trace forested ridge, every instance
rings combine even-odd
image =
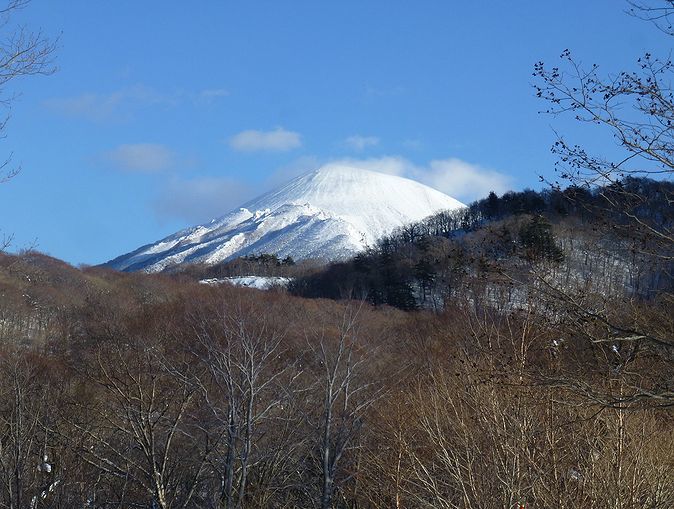
[[[674,219],[670,210],[674,187],[671,182],[629,177],[610,185],[590,189],[574,186],[559,190],[509,192],[500,197],[493,193],[463,209],[439,213],[419,222],[402,227],[350,261],[331,264],[323,270],[295,280],[290,290],[298,296],[365,299],[373,304],[387,304],[408,310],[422,308],[439,309],[452,299],[489,300],[496,305],[516,306],[518,300],[544,271],[547,280],[566,289],[583,283],[588,291],[608,295],[650,300],[661,291],[671,291],[672,252],[664,250],[656,260],[643,253],[648,243],[653,244],[652,229],[671,230]],[[642,228],[635,227],[631,215],[642,223]]]

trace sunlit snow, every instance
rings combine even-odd
[[[463,206],[460,202],[436,190],[409,179],[340,165],[329,165],[299,177],[284,185],[249,202],[220,218],[206,224],[186,229],[159,241],[112,260],[108,265],[119,270],[139,270],[154,272],[181,263],[202,263],[213,264],[245,255],[267,253],[281,257],[292,256],[295,260],[310,259],[336,260],[349,257],[375,243],[377,239],[402,225],[422,219],[438,211],[455,209]]]
[[[267,290],[274,287],[286,287],[291,280],[291,278],[271,276],[237,276],[237,277],[202,279],[199,283],[210,285],[228,284],[262,290]]]

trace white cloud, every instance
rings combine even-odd
[[[229,91],[223,88],[211,88],[198,91],[174,91],[169,94],[141,84],[137,84],[107,93],[83,93],[72,97],[54,98],[45,101],[44,105],[53,111],[68,116],[83,118],[95,122],[126,121],[133,119],[136,112],[141,109],[151,106],[158,106],[171,107],[186,102],[190,102],[196,105],[211,104],[220,99],[229,95]]]
[[[420,181],[445,193],[461,199],[470,201],[485,197],[491,191],[500,194],[513,188],[513,178],[509,175],[455,158],[431,161],[428,166],[419,170],[417,175],[411,175]]]
[[[200,177],[185,179],[174,176],[160,188],[159,195],[153,204],[154,211],[160,219],[178,219],[191,224],[203,223],[227,213],[249,200],[285,183],[302,174],[320,167],[320,163],[316,157],[306,156],[297,159],[275,170],[260,182],[254,184],[237,177]]]
[[[190,179],[182,179],[175,177],[165,184],[154,204],[155,213],[162,219],[178,219],[186,221],[191,224],[203,223],[220,216],[243,204],[255,194],[254,187],[239,180],[225,177],[206,177]]]
[[[250,199],[280,185],[299,175],[329,164],[338,164],[410,178],[435,188],[466,203],[484,197],[492,190],[500,194],[510,189],[513,183],[512,178],[502,173],[454,158],[435,160],[423,165],[418,165],[401,156],[388,156],[376,158],[346,158],[331,160],[321,160],[315,157],[305,156],[277,169],[261,182],[254,185],[237,178],[220,177],[210,177],[190,179],[174,178],[165,185],[154,205],[156,213],[163,218],[180,219],[192,224],[201,223],[224,214],[241,205]]]
[[[265,178],[262,184],[261,192],[282,185],[295,178],[310,171],[318,169],[321,165],[321,161],[316,156],[302,156],[278,168]]]
[[[195,102],[203,104],[211,104],[216,100],[225,97],[229,96],[229,91],[225,89],[221,88],[215,88],[213,89],[205,89],[199,92],[195,98]]]
[[[168,169],[174,166],[175,162],[175,156],[173,152],[163,145],[151,143],[138,143],[136,144],[123,144],[112,150],[103,154],[102,158],[107,165],[111,166],[115,169],[134,172],[156,172]]]
[[[178,103],[180,94],[164,94],[144,85],[135,85],[105,94],[97,93],[86,93],[71,97],[63,98],[56,98],[45,101],[45,106],[59,113],[69,116],[80,117],[95,121],[128,120],[133,117],[133,113],[136,109],[148,106],[157,105],[172,106]]]
[[[239,151],[287,151],[298,148],[302,145],[301,136],[299,133],[289,131],[280,127],[270,131],[248,130],[240,132],[229,139],[229,144],[232,149]]]
[[[361,151],[369,147],[377,146],[381,140],[377,137],[373,136],[366,136],[354,135],[346,138],[343,143],[347,148],[357,151]]]
[[[418,165],[401,156],[384,156],[384,157],[360,159],[352,158],[346,158],[330,161],[330,163],[341,164],[367,170],[405,177],[418,181],[463,201],[471,201],[484,197],[491,191],[502,193],[512,188],[514,181],[509,175],[455,158],[450,158],[439,160],[434,160],[425,165]]]
[[[229,92],[225,89],[220,88],[218,89],[206,89],[201,91],[200,93],[201,97],[207,98],[224,97],[229,95]]]

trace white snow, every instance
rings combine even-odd
[[[199,281],[200,283],[210,285],[228,284],[262,290],[267,290],[273,287],[286,287],[291,280],[291,278],[272,276],[238,276],[219,279],[218,278],[204,279]]]
[[[222,217],[205,224],[187,229],[110,261],[108,265],[119,270],[139,270],[154,272],[183,262],[213,264],[249,254],[271,253],[282,257],[291,256],[297,260],[312,258],[331,260],[347,258],[375,243],[378,238],[405,224],[420,220],[438,211],[455,209],[464,206],[460,202],[436,190],[409,179],[340,165],[328,165],[306,174],[245,204]]]

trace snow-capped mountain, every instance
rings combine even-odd
[[[243,205],[239,208],[209,223],[183,230],[155,243],[116,258],[105,265],[119,270],[155,272],[174,265],[184,263],[202,263],[213,264],[249,254],[272,253],[282,257],[290,255],[296,260],[312,258],[331,260],[347,258],[375,243],[378,238],[407,223],[419,220],[439,210],[455,209],[463,206],[460,202],[436,190],[409,179],[340,165],[328,165],[304,175]]]

